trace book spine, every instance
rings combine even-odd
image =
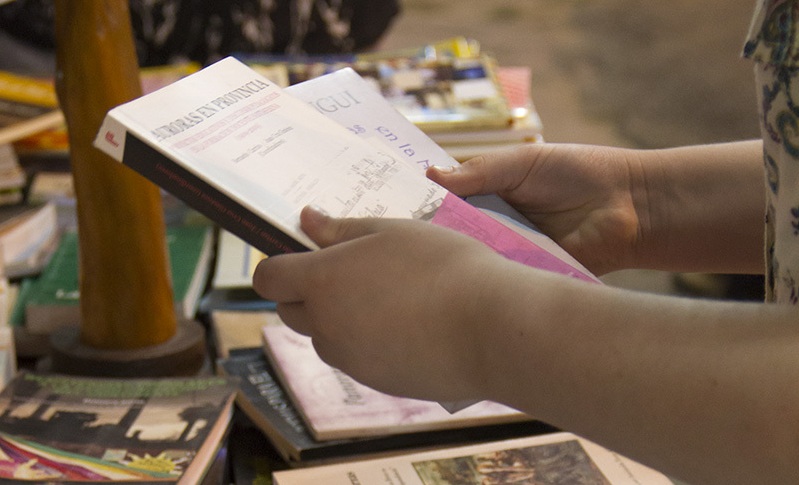
[[[246,241],[265,254],[270,255],[304,251],[310,249],[286,234],[253,212],[141,140],[130,131],[126,131],[122,163],[139,173],[157,185],[166,189],[175,196],[225,229]]]

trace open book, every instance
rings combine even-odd
[[[428,158],[414,146],[392,147],[388,144],[356,134],[378,123],[384,111],[372,113],[372,124],[343,125],[322,113],[344,105],[358,105],[374,91],[339,90],[337,95],[309,102],[290,94],[234,58],[227,58],[152,93],[110,110],[94,142],[97,147],[167,190],[225,228],[268,255],[314,249],[318,246],[299,229],[299,213],[304,206],[314,204],[335,217],[389,217],[428,220],[475,237],[509,258],[536,267],[594,282],[598,279],[568,257],[545,248],[426,178],[412,160]],[[392,139],[392,133],[382,133],[386,140]],[[328,88],[338,86],[331,80]]]

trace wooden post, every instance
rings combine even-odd
[[[158,366],[164,365],[163,358],[174,352],[181,353],[171,341],[181,334],[174,308],[165,236],[165,226],[160,193],[156,186],[93,147],[93,140],[108,109],[142,95],[127,0],[56,0],[56,91],[69,128],[70,160],[76,194],[80,261],[80,292],[81,318],[79,334],[71,341],[63,335],[50,339],[55,345],[53,368],[60,372],[59,366],[70,367],[69,358],[81,360],[79,367],[93,367],[95,359],[84,354],[102,355],[98,364],[121,355],[120,371],[144,374],[173,373],[169,370],[124,369],[129,362],[142,364],[153,346],[169,348],[157,354]],[[99,369],[68,369],[74,373],[109,373]]]

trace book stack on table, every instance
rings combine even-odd
[[[315,354],[309,339],[288,329],[274,312],[218,310],[210,315],[218,350],[217,373],[239,381],[236,403],[239,415],[230,446],[231,480],[238,485],[268,479],[280,485],[405,483],[419,485],[472,485],[516,483],[535,485],[585,483],[600,485],[666,485],[673,482],[663,475],[571,433],[564,432],[500,404],[484,401],[450,415],[437,403],[385,395],[360,384],[325,363]],[[262,345],[251,346],[261,335]],[[394,481],[385,482],[387,472]]]
[[[422,130],[457,160],[462,161],[488,151],[506,148],[521,144],[542,141],[542,125],[531,96],[531,69],[524,66],[501,66],[491,54],[483,53],[479,42],[462,37],[456,37],[436,43],[402,51],[386,51],[343,57],[292,57],[256,56],[242,58],[252,67],[282,86],[294,85],[345,67],[351,67],[389,101],[391,105]]]

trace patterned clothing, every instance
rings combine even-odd
[[[130,0],[131,21],[135,36],[140,66],[162,65],[189,59],[206,65],[232,53],[321,54],[349,53],[367,49],[376,43],[400,11],[399,0]],[[52,49],[54,45],[53,32],[54,9],[52,0],[17,0],[0,7],[0,29],[41,48]]]
[[[755,62],[755,75],[759,101],[761,132],[764,144],[767,204],[766,213],[766,296],[768,301],[795,304],[799,303],[799,37],[796,32],[799,25],[799,0],[762,0],[756,9],[743,54]]]

